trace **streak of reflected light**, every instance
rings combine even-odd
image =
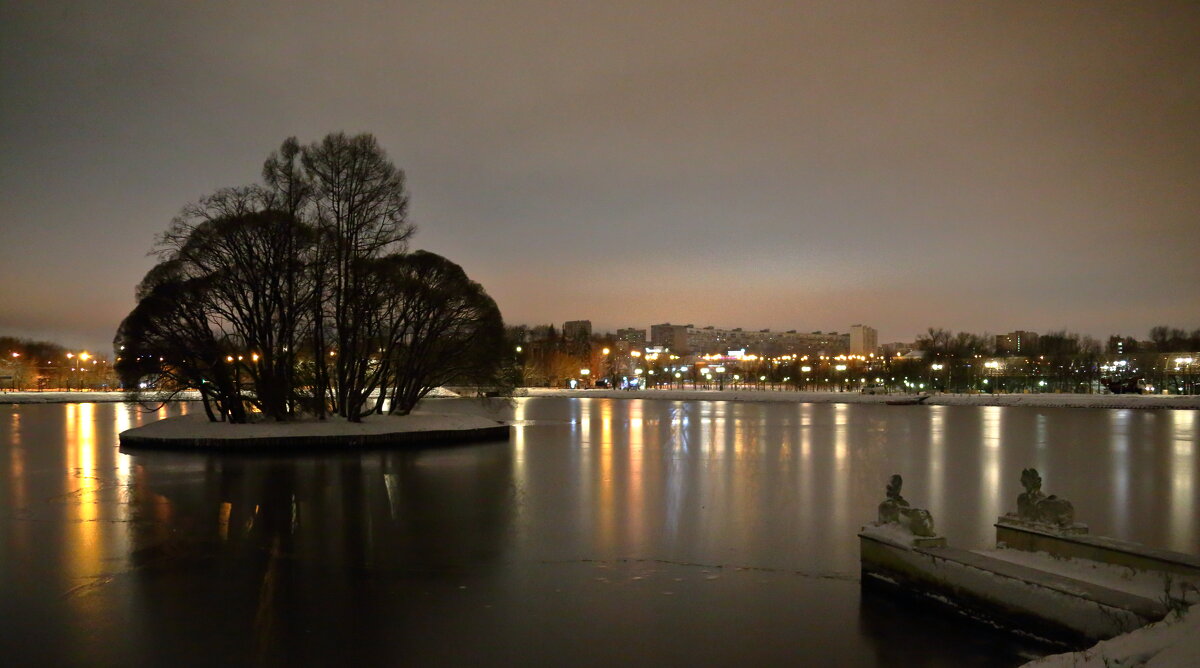
[[[834,457],[831,462],[832,492],[833,501],[832,510],[833,526],[847,526],[848,518],[849,491],[848,486],[850,462],[848,458],[848,424],[849,404],[834,404],[833,408],[834,414]],[[846,541],[832,541],[834,550],[839,559],[843,558]]]
[[[82,578],[93,577],[99,573],[102,565],[102,537],[98,520],[99,504],[99,482],[96,476],[95,403],[66,404],[66,416],[64,437],[67,451],[65,478],[66,488],[73,499],[73,505],[67,507],[74,509],[73,525],[76,535],[68,555],[70,566],[66,574],[69,579],[68,586],[77,586]]]
[[[598,497],[596,511],[597,544],[606,551],[611,550],[617,539],[617,514],[614,484],[614,445],[611,439],[600,441],[597,454],[599,461]],[[639,401],[633,400],[626,407],[629,413],[629,421],[628,432],[631,434],[642,427],[642,407]],[[584,409],[590,411],[590,404]],[[606,404],[611,411],[611,404]]]
[[[641,544],[645,527],[644,506],[644,459],[646,422],[642,413],[645,405],[639,402],[636,419],[631,418],[628,449],[626,455],[626,495],[625,504],[627,536],[634,539],[631,544]],[[610,402],[606,402],[603,407],[611,411]]]
[[[946,407],[938,405],[929,407],[930,420],[929,431],[930,435],[929,470],[928,476],[930,507],[940,513],[944,508],[945,442],[945,413]]]
[[[1110,455],[1114,489],[1110,496],[1112,503],[1111,509],[1116,535],[1120,537],[1128,535],[1130,473],[1129,468],[1130,430],[1131,414],[1129,410],[1116,410],[1111,413],[1111,428],[1112,433]]]
[[[132,456],[117,451],[115,454],[118,474],[118,484],[125,486],[131,484],[130,476]],[[133,427],[130,415],[130,410],[136,410],[123,405],[116,405],[114,409],[114,418],[116,435]],[[127,519],[127,504],[121,504],[123,519]]]
[[[1196,538],[1192,521],[1196,509],[1195,470],[1196,466],[1195,457],[1197,428],[1196,424],[1200,411],[1188,410],[1171,411],[1172,446],[1171,451],[1171,472],[1170,537],[1172,549],[1187,552],[1194,552],[1196,548]]]
[[[1000,515],[1001,491],[1002,417],[1004,409],[998,406],[982,407],[981,435],[982,461],[981,510],[983,517],[990,521]]]
[[[528,427],[525,423],[526,419],[526,402],[522,400],[517,400],[514,410],[514,424],[511,428],[514,460],[513,473],[514,488],[520,492],[524,492],[526,481],[526,431]]]

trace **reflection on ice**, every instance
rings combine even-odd
[[[981,455],[982,459],[981,466],[982,472],[980,488],[981,511],[984,517],[995,518],[1001,514],[1001,489],[1002,465],[1001,456],[1004,446],[1002,438],[1002,420],[1004,408],[990,406],[981,408],[982,416],[980,441],[982,446]]]
[[[217,625],[222,635],[258,633],[258,621],[270,620],[275,631],[254,637],[268,644],[329,621],[328,610],[371,610],[335,630],[389,650],[436,645],[412,619],[467,621],[473,633],[513,630],[514,644],[564,631],[577,614],[588,629],[619,628],[622,639],[638,633],[659,610],[716,635],[731,627],[806,634],[810,642],[893,645],[878,627],[855,628],[853,618],[876,603],[858,597],[856,528],[875,515],[879,489],[890,473],[912,474],[911,497],[941,511],[935,521],[955,542],[981,544],[996,515],[1010,507],[1021,468],[1034,465],[1052,476],[1049,487],[1073,500],[1078,518],[1122,538],[1171,549],[1196,551],[1200,522],[1197,518],[1197,411],[1152,412],[955,407],[912,407],[538,398],[514,400],[512,442],[432,449],[276,457],[117,451],[115,434],[144,420],[185,411],[184,405],[149,413],[113,405],[28,406],[1,415],[0,494],[10,511],[0,517],[0,556],[22,569],[0,569],[0,586],[28,595],[0,602],[8,614],[49,599],[61,628],[96,629],[111,619],[131,622],[121,633],[71,636],[70,641],[95,651],[128,637],[158,639],[183,619]],[[786,589],[784,604],[768,611],[759,602]],[[85,597],[63,593],[114,578]],[[941,640],[907,626],[920,643],[941,646]],[[709,566],[724,566],[714,582],[698,576]],[[446,402],[464,412],[479,410],[477,402]]]
[[[1195,456],[1197,428],[1196,424],[1200,411],[1173,411],[1171,415],[1172,419],[1171,478],[1171,496],[1170,513],[1171,535],[1174,542],[1172,549],[1181,551],[1196,552],[1198,548],[1193,519],[1196,512],[1196,492],[1195,487],[1196,465]]]

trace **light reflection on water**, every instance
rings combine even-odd
[[[1093,532],[1197,553],[1197,411],[1123,411],[692,402],[539,399],[514,401],[507,416],[517,421],[510,443],[423,452],[308,455],[297,459],[121,452],[114,447],[121,430],[188,409],[168,406],[149,414],[124,406],[96,404],[14,407],[0,419],[0,496],[9,508],[0,519],[0,555],[7,566],[0,574],[0,611],[9,619],[18,605],[30,606],[67,624],[98,623],[96,616],[114,612],[89,597],[116,590],[169,617],[174,609],[153,595],[155,573],[169,573],[205,605],[204,582],[191,584],[187,560],[214,560],[233,575],[264,565],[255,577],[304,571],[323,583],[331,573],[356,572],[384,592],[395,589],[397,572],[427,588],[428,573],[469,573],[490,598],[527,611],[507,624],[531,617],[525,597],[545,579],[544,563],[647,561],[751,568],[798,599],[762,621],[764,631],[789,628],[789,616],[820,605],[795,573],[852,578],[857,572],[856,528],[874,517],[888,474],[902,473],[909,502],[934,510],[936,524],[956,545],[981,548],[992,539],[991,522],[1014,506],[1022,467],[1038,466],[1048,491],[1068,498]],[[710,602],[719,608],[761,599],[726,571],[721,582],[740,584]],[[570,589],[595,580],[590,572],[553,586]],[[448,411],[479,412],[479,403],[441,403]],[[321,596],[349,597],[337,578]],[[398,602],[383,597],[373,603],[395,615]],[[850,623],[842,640],[862,643]],[[622,599],[621,611],[648,601]],[[594,591],[589,601],[617,601]],[[612,611],[591,611],[612,624]]]

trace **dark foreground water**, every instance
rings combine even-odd
[[[856,529],[873,517],[889,473],[903,473],[907,499],[931,510],[940,529],[958,546],[989,546],[995,516],[1015,505],[1021,467],[1036,466],[1049,491],[1069,498],[1094,532],[1194,553],[1200,551],[1197,491],[1199,412],[540,399],[493,406],[494,416],[519,421],[512,442],[412,451],[268,457],[117,451],[118,431],[186,409],[182,406],[147,414],[123,404],[0,406],[0,665],[495,665],[615,665],[1012,666],[1049,648],[859,589]],[[440,401],[438,410],[486,412],[476,401]]]

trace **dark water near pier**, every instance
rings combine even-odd
[[[493,406],[491,415],[519,422],[510,442],[404,452],[328,453],[285,458],[153,452],[122,453],[116,448],[118,431],[185,409],[177,406],[148,415],[121,404],[0,406],[0,656],[6,665],[402,664],[407,665],[551,664],[840,665],[1011,666],[1048,649],[973,624],[920,610],[859,590],[856,528],[873,517],[888,474],[903,473],[907,499],[932,511],[939,528],[956,546],[984,547],[994,539],[991,521],[1015,503],[1021,467],[1037,466],[1049,492],[1070,498],[1091,531],[1176,550],[1200,553],[1198,412],[970,407],[908,407],[540,398]],[[477,401],[438,401],[436,410],[486,412]]]

